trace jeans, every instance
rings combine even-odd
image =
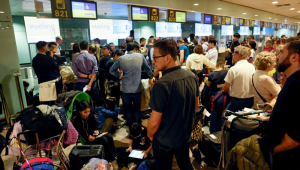
[[[248,98],[238,98],[232,97],[230,102],[226,108],[226,110],[231,110],[229,111],[236,112],[242,110],[246,107],[251,109],[254,104],[254,97]]]
[[[192,163],[191,165],[189,154],[189,148],[190,144],[188,143],[184,145],[180,148],[172,149],[162,145],[158,140],[156,137],[154,137],[153,142],[153,150],[156,167],[156,170],[172,170],[173,155],[175,155],[178,165],[181,170],[193,170]]]
[[[141,124],[141,114],[140,110],[141,102],[141,96],[142,92],[134,93],[126,93],[122,92],[123,106],[126,113],[127,119],[127,126],[131,127],[132,124],[135,123]],[[135,114],[135,121],[134,123],[132,119],[133,115],[133,111]]]
[[[86,91],[86,93],[90,95],[91,99],[92,98],[95,102],[99,96],[95,90],[95,88],[98,88],[97,83],[97,81],[93,81],[95,82],[93,83],[91,88],[90,91]],[[83,88],[87,85],[88,85],[89,82],[76,82],[76,86],[75,90],[78,91],[83,91]],[[99,93],[99,90],[98,91]]]

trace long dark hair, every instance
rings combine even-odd
[[[77,106],[77,111],[81,112],[82,111],[88,108],[91,108],[90,104],[86,101],[84,100],[80,102],[79,102]]]

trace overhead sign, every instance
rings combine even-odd
[[[176,22],[176,14],[174,10],[168,10],[168,22]]]
[[[159,9],[157,8],[150,8],[150,21],[159,21]]]
[[[222,16],[221,25],[226,25],[226,17],[224,16]]]
[[[248,26],[248,20],[246,19],[244,19],[244,26]]]
[[[204,22],[202,23],[207,24],[212,24],[212,15],[204,14]]]
[[[231,25],[231,17],[226,17],[226,25]]]
[[[244,19],[239,19],[239,26],[244,26]]]
[[[217,25],[218,23],[218,16],[214,15],[213,16],[213,22],[212,23],[213,25]]]
[[[142,7],[132,6],[131,13],[132,11],[132,20],[135,21],[147,21],[149,20],[148,15],[148,8],[144,7]]]
[[[176,17],[176,22],[186,22],[186,12],[178,11],[177,10],[175,15]]]
[[[70,1],[68,0],[51,0],[52,17],[53,18],[63,18],[67,19],[66,18],[70,19],[71,18],[71,14]]]
[[[255,25],[255,20],[251,20],[250,23],[250,27],[254,27]]]
[[[96,2],[87,1],[89,2],[83,1],[71,1],[72,18],[77,19],[97,19],[97,6]]]

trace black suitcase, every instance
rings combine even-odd
[[[221,152],[222,136],[222,131],[218,131],[220,132],[215,132],[211,134],[204,134],[203,137],[202,141],[198,143],[198,148],[205,157],[205,161],[208,165],[209,166],[218,167],[218,166],[220,159]]]
[[[73,170],[80,170],[83,166],[83,165],[88,163],[91,158],[95,158],[104,159],[104,153],[103,146],[101,145],[85,145],[81,146],[74,146],[69,155],[70,165],[70,169]]]

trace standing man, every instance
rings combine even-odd
[[[195,112],[199,106],[199,90],[198,81],[194,74],[181,68],[177,63],[177,49],[176,44],[169,40],[165,40],[157,43],[154,46],[154,58],[153,63],[157,71],[162,71],[163,76],[156,82],[151,93],[149,105],[152,109],[152,113],[148,123],[148,136],[153,143],[153,151],[157,170],[171,170],[172,168],[173,155],[175,155],[179,168],[183,170],[193,170],[189,156],[189,145],[193,121],[194,121]]]
[[[274,170],[285,170],[298,169],[299,165],[300,155],[300,132],[299,134],[300,126],[299,127],[300,114],[294,111],[298,110],[299,103],[300,89],[299,90],[300,84],[300,42],[299,38],[293,37],[289,38],[280,53],[279,58],[278,72],[284,72],[288,77],[282,89],[279,94],[275,105],[272,113],[270,117],[268,127],[264,136],[263,137],[263,145],[265,148],[268,147],[271,155],[273,155],[273,165],[271,165]],[[264,154],[267,156],[266,160],[268,160],[268,154]]]
[[[143,37],[141,38],[140,39],[140,47],[145,47],[146,43],[146,39]]]
[[[225,78],[225,84],[223,88],[223,92],[227,92],[229,91],[229,95],[231,98],[231,100],[226,109],[235,112],[243,109],[246,107],[251,109],[254,103],[254,95],[252,81],[252,75],[253,75],[255,71],[255,67],[247,61],[248,53],[249,55],[249,48],[243,46],[239,46],[237,47],[236,47],[233,54],[233,58],[232,58],[234,66],[230,68]]]
[[[103,98],[105,95],[105,85],[104,87],[105,82],[106,74],[105,76],[106,70],[106,66],[107,62],[111,59],[111,46],[109,44],[102,46],[102,52],[103,58],[100,62],[99,67],[99,78],[98,78],[100,82],[101,97],[102,96]]]
[[[97,62],[96,57],[90,54],[89,55],[88,49],[89,51],[88,42],[86,41],[81,41],[80,44],[81,53],[75,56],[74,55],[73,64],[73,69],[74,73],[77,77],[76,88],[76,90],[81,91],[83,91],[84,86],[87,86],[87,93],[91,96],[94,101],[96,98],[93,88],[94,83],[96,78],[96,75],[98,71]]]
[[[112,43],[109,43],[111,50],[111,56],[114,57],[115,53],[115,47],[114,43],[110,42]]]
[[[227,65],[231,65],[231,66],[233,65],[232,60],[235,48],[240,45],[239,41],[238,41],[240,37],[240,34],[239,33],[235,33],[233,37],[233,42],[231,44],[230,48],[227,48],[226,51],[230,53],[230,57],[226,58],[227,64]]]
[[[57,36],[56,38],[56,42],[57,46],[58,47],[56,52],[55,55],[60,56],[61,56],[60,50],[61,52],[61,46],[60,45],[63,41],[62,37],[61,36]]]
[[[140,110],[142,89],[141,86],[141,74],[142,70],[145,70],[149,77],[152,77],[152,72],[148,65],[144,55],[139,53],[139,47],[137,43],[132,42],[127,44],[127,49],[128,53],[121,57],[114,63],[109,72],[116,77],[121,77],[120,73],[119,73],[118,69],[121,69],[123,73],[122,86],[122,92],[123,106],[127,116],[127,127],[131,127],[132,123],[135,123],[141,124],[141,115]],[[132,117],[135,112],[135,121],[133,122]]]
[[[52,57],[54,60],[56,64],[59,68],[60,71],[62,68],[61,64],[62,66],[62,64],[59,58],[56,54],[56,53],[58,49],[58,47],[56,43],[55,42],[52,42],[48,43],[48,45],[49,50],[46,54],[46,55],[50,56],[51,51],[54,55],[52,55]],[[60,75],[60,73],[58,73],[58,78]]]
[[[209,50],[206,54],[205,52],[206,55],[204,56],[207,58],[216,65],[218,58],[218,52],[216,48],[216,40],[212,39],[214,40],[210,40],[209,43]]]

